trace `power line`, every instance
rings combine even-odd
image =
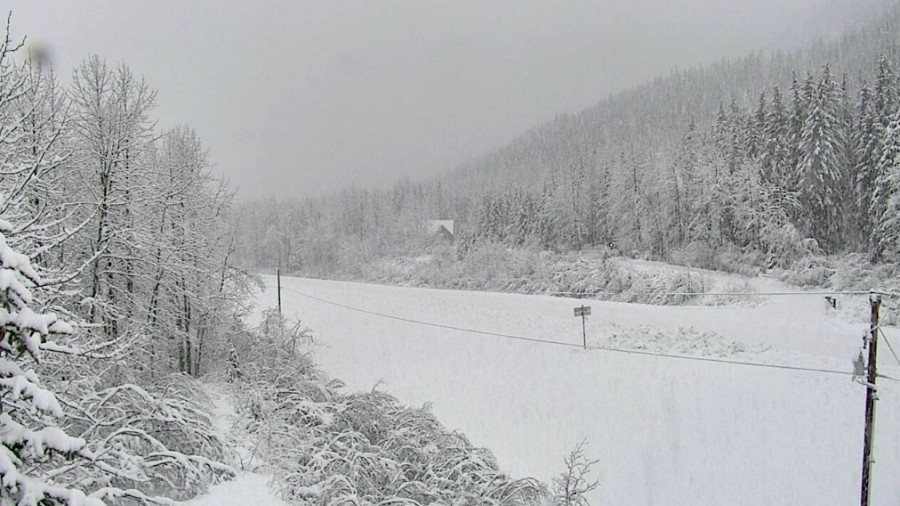
[[[378,317],[414,324],[481,335],[485,335],[542,344],[550,344],[578,348],[582,348],[582,345],[574,343],[499,333],[418,320],[364,309],[336,302],[288,288],[281,287],[286,291],[314,300],[337,307]],[[671,354],[642,350],[633,350],[593,345],[589,345],[586,349],[618,353],[695,361],[777,369],[853,376],[854,372],[834,369],[796,366],[705,357]]]
[[[877,373],[877,377],[880,378],[886,379],[890,381],[896,382],[900,382],[900,379],[899,379],[889,376],[879,373]]]
[[[282,290],[294,293],[320,302],[350,310],[388,319],[456,331],[499,337],[517,340],[547,344],[552,344],[571,347],[582,348],[582,345],[573,343],[506,334],[448,325],[431,322],[427,322],[378,312],[347,305],[321,298],[295,290],[288,288],[282,287]]]
[[[896,362],[900,365],[900,359],[894,350],[887,336],[880,327],[877,330],[880,334],[883,340],[886,344],[889,350],[893,356]]]

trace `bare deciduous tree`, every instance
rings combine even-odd
[[[564,459],[566,469],[560,475],[553,479],[553,506],[588,506],[589,502],[585,496],[599,486],[599,480],[591,480],[590,475],[593,467],[600,460],[589,460],[583,452],[587,442],[583,440],[577,444],[575,448]]]

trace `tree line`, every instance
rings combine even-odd
[[[131,503],[160,503],[190,497],[209,484],[233,475],[223,441],[214,433],[207,397],[191,378],[215,369],[228,353],[231,336],[240,329],[249,278],[232,264],[236,240],[229,215],[233,192],[209,172],[205,148],[189,126],[159,131],[152,117],[157,92],[124,64],[112,65],[94,55],[75,68],[70,85],[62,86],[39,51],[30,51],[23,39],[14,39],[8,26],[0,44],[0,314],[4,326],[0,338],[0,502],[21,505]]]
[[[760,94],[754,108],[741,108],[735,100],[721,106],[711,124],[703,129],[690,120],[679,142],[662,152],[639,155],[631,152],[596,154],[546,178],[540,191],[515,190],[483,196],[471,225],[472,240],[487,238],[515,245],[534,243],[545,249],[606,245],[618,250],[648,252],[657,258],[667,258],[672,250],[699,245],[713,250],[728,248],[762,253],[769,265],[794,259],[800,254],[866,252],[874,262],[894,257],[900,250],[897,233],[898,163],[896,156],[898,127],[897,76],[886,56],[877,60],[873,85],[863,84],[853,98],[845,75],[837,80],[828,65],[802,79],[795,78],[784,93],[778,86]]]

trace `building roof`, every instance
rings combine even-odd
[[[435,233],[440,231],[441,227],[447,230],[451,235],[455,235],[454,228],[455,223],[454,220],[429,220],[427,223],[428,233]]]

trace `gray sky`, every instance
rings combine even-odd
[[[403,176],[419,177],[439,173],[496,148],[523,131],[560,113],[581,110],[613,92],[670,71],[758,49],[795,47],[810,37],[827,35],[857,19],[860,5],[883,4],[885,0],[652,0],[536,1],[532,0],[362,1],[285,1],[161,0],[142,2],[128,0],[82,1],[8,0],[2,5],[13,10],[13,31],[49,46],[60,77],[68,82],[72,67],[93,52],[113,62],[123,61],[159,89],[157,115],[163,128],[182,122],[194,127],[209,147],[214,170],[228,177],[244,197],[311,195],[345,187],[386,185]]]

